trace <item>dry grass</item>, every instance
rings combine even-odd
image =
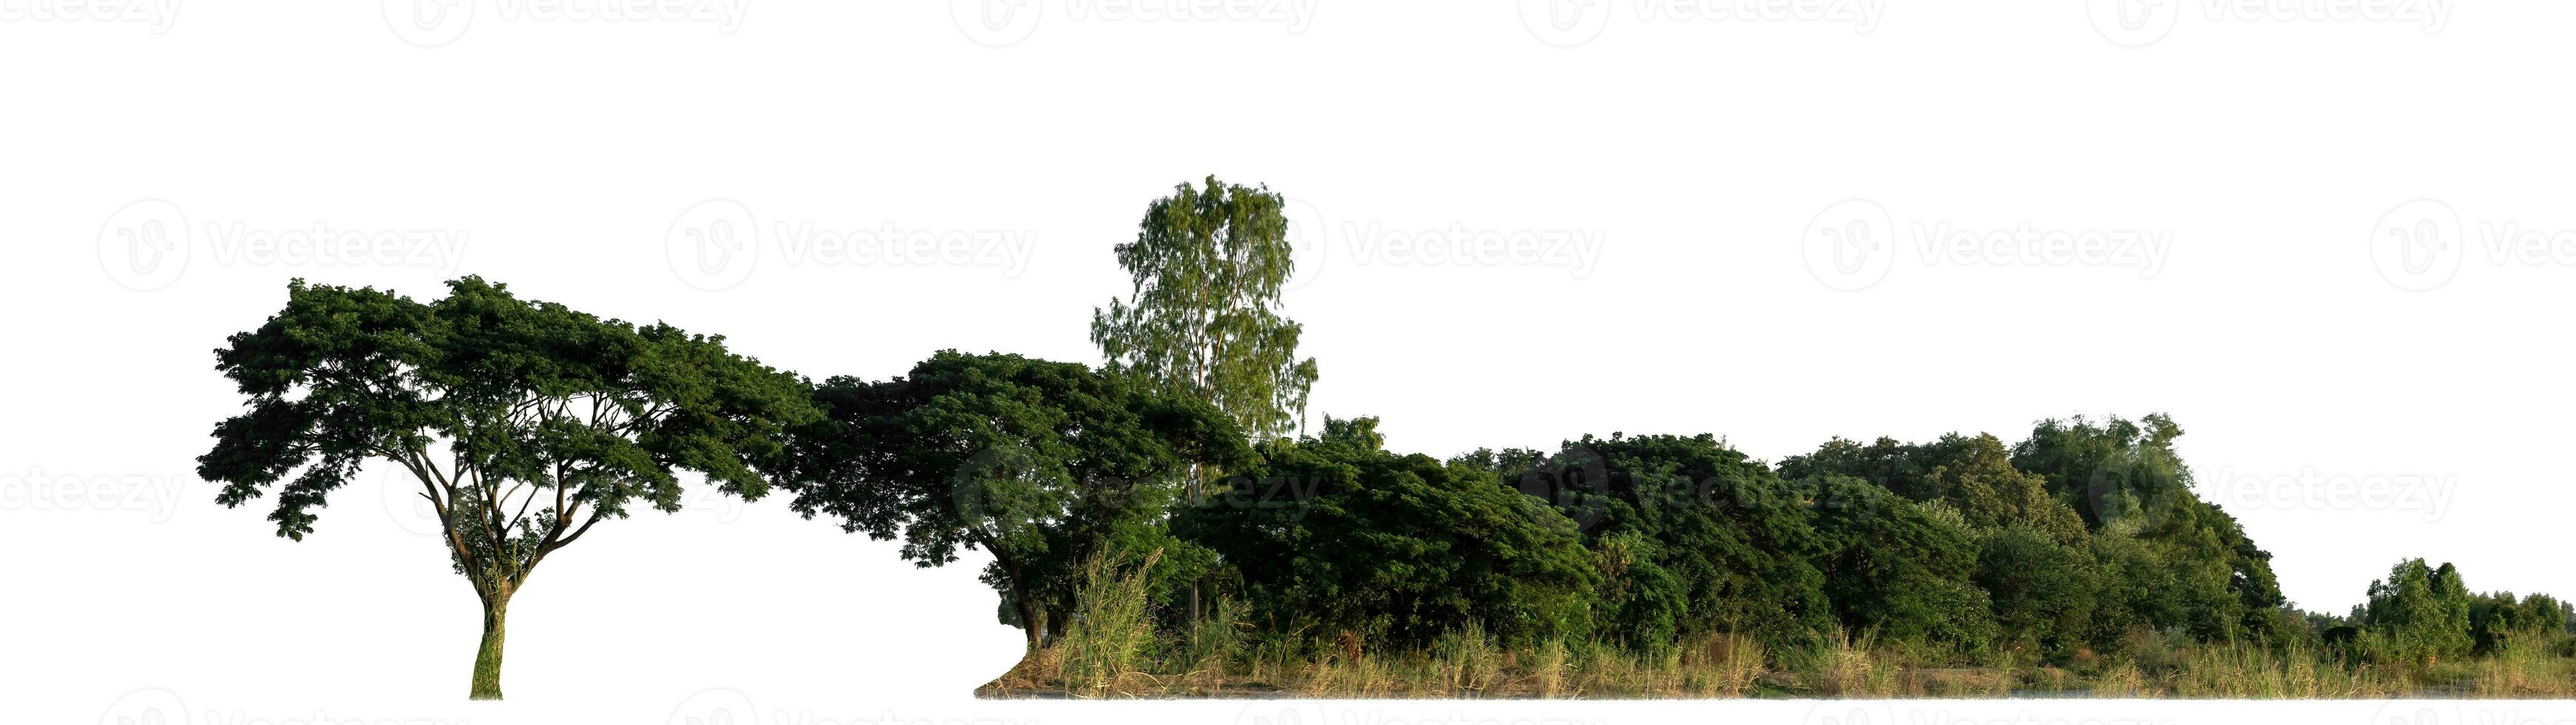
[[[1748,636],[1712,632],[1673,646],[1638,650],[1600,642],[1553,640],[1508,647],[1474,626],[1445,635],[1427,647],[1391,652],[1374,649],[1357,633],[1336,632],[1321,638],[1257,637],[1231,602],[1218,601],[1214,616],[1179,634],[1156,633],[1144,604],[1144,583],[1127,571],[1095,566],[1076,618],[1063,635],[978,691],[989,698],[1059,696],[1080,698],[1297,696],[1375,698],[1723,698],[1767,696],[1868,698],[2062,696],[2109,698],[2376,698],[2413,696],[2576,697],[2576,661],[2555,642],[2509,647],[2493,656],[2444,662],[2439,669],[2344,663],[2319,652],[2230,645],[2137,641],[2130,654],[2112,662],[2081,652],[2062,667],[2024,661],[2009,651],[1983,667],[1952,667],[1836,631],[1811,650],[1769,651]]]

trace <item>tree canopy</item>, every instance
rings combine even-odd
[[[485,633],[470,694],[497,699],[502,625],[507,603],[541,561],[606,519],[626,517],[637,504],[668,512],[681,507],[680,469],[694,471],[728,493],[755,499],[769,488],[763,466],[776,462],[788,430],[814,417],[802,379],[728,352],[721,337],[694,335],[664,324],[637,326],[515,296],[504,287],[469,276],[449,283],[448,296],[425,304],[385,290],[290,283],[286,306],[256,330],[235,334],[216,352],[217,368],[248,398],[247,411],[215,425],[213,449],[198,459],[200,477],[225,484],[216,500],[230,508],[277,490],[271,516],[279,536],[300,540],[314,532],[318,509],[371,459],[405,469],[438,515],[455,570],[466,577],[485,608]]]
[[[1248,456],[1247,444],[1231,420],[1202,401],[1171,394],[1081,365],[1001,354],[971,355],[944,350],[896,379],[872,382],[849,377],[831,377],[813,392],[827,418],[801,431],[795,474],[787,479],[797,512],[837,516],[846,529],[904,542],[900,555],[925,567],[954,562],[961,548],[986,550],[994,557],[984,578],[995,587],[1035,647],[1045,626],[1062,627],[1074,602],[1076,571],[1128,529],[1162,518],[1176,494],[1181,473],[1192,464],[1230,465]]]
[[[1173,195],[1150,203],[1134,240],[1116,246],[1117,261],[1133,277],[1132,295],[1095,311],[1090,334],[1114,373],[1135,375],[1156,385],[1210,403],[1231,416],[1242,430],[1254,437],[1276,437],[1300,427],[1317,369],[1314,359],[1296,357],[1302,326],[1280,314],[1281,287],[1295,270],[1282,197],[1266,188],[1224,184],[1211,175],[1200,188],[1181,183]]]

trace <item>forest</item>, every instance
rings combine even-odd
[[[1282,310],[1281,284],[1294,272],[1278,193],[1209,179],[1154,201],[1116,259],[1134,285],[1093,314],[1098,364],[939,350],[899,377],[810,379],[731,351],[723,337],[597,317],[468,276],[428,303],[385,291],[293,282],[281,312],[216,351],[217,367],[247,399],[246,412],[218,423],[199,470],[231,507],[274,493],[276,534],[303,540],[327,498],[369,464],[403,469],[437,511],[451,559],[483,607],[469,696],[498,699],[507,605],[541,561],[604,521],[678,508],[684,471],[744,500],[779,495],[796,513],[883,541],[921,567],[981,561],[999,621],[1022,632],[1026,657],[977,692],[992,697],[1633,697],[1872,696],[2325,697],[2576,696],[2576,608],[2547,594],[2474,591],[2454,564],[2401,560],[2347,613],[2304,612],[2282,597],[2271,556],[2229,513],[2200,497],[2174,445],[2184,430],[2168,415],[2043,418],[2015,439],[1961,431],[1922,441],[1833,439],[1772,461],[1744,453],[1716,434],[1589,434],[1538,447],[1505,446],[1443,456],[1392,449],[1374,416],[1307,418],[1321,366],[1297,353],[1303,329]]]

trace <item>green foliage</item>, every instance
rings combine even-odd
[[[1623,616],[1647,623],[1670,617],[1682,633],[1742,632],[1776,649],[1812,645],[1834,624],[1834,610],[1824,591],[1824,577],[1810,557],[1823,551],[1806,496],[1779,480],[1768,468],[1710,436],[1613,436],[1606,439],[1589,436],[1564,443],[1556,453],[1540,458],[1525,451],[1470,454],[1464,464],[1489,469],[1503,461],[1530,463],[1505,477],[1522,491],[1541,497],[1584,527],[1593,542],[1627,538],[1654,544],[1640,549],[1643,561],[1680,581],[1683,595],[1661,614],[1632,613]]]
[[[1983,649],[1996,633],[1987,594],[1969,581],[1977,566],[1977,549],[1971,532],[1926,514],[1921,508],[1885,488],[1841,475],[1807,480],[1815,489],[1815,527],[1823,548],[1815,560],[1824,578],[1824,589],[1845,627],[1884,641],[1932,644],[1953,651],[1971,652]]]
[[[1953,433],[1929,444],[1903,444],[1885,437],[1866,447],[1845,438],[1832,439],[1813,454],[1785,458],[1780,465],[1781,476],[1792,479],[1839,475],[1867,480],[1916,502],[1941,502],[1955,509],[1969,525],[1980,530],[2016,524],[2033,527],[2068,545],[2082,541],[2086,529],[2079,515],[2063,501],[2050,494],[2045,478],[2016,469],[2003,442],[1989,434],[1968,437]]]
[[[2551,643],[2563,638],[2570,623],[2565,603],[2545,594],[2533,593],[2518,599],[2509,591],[2473,596],[2470,614],[2470,625],[2477,652],[2492,653],[2514,646]]]
[[[1095,311],[1090,333],[1113,372],[1134,375],[1169,391],[1210,403],[1230,415],[1245,433],[1262,438],[1282,435],[1302,424],[1309,390],[1317,375],[1315,360],[1295,357],[1302,326],[1278,313],[1281,286],[1295,270],[1281,195],[1262,188],[1227,185],[1210,176],[1202,189],[1181,183],[1172,196],[1150,203],[1134,241],[1116,246],[1116,256],[1133,280],[1132,296]]]
[[[1510,641],[1586,632],[1599,575],[1571,520],[1504,486],[1492,474],[1418,455],[1398,455],[1355,443],[1359,436],[1330,439],[1274,440],[1260,445],[1258,461],[1230,471],[1205,504],[1176,511],[1172,527],[1182,538],[1214,550],[1238,573],[1252,620],[1274,630],[1327,638],[1347,629],[1373,641],[1425,646],[1442,633],[1472,624]],[[1295,497],[1262,496],[1259,490],[1295,490]]]
[[[2126,608],[2154,628],[2182,626],[2203,640],[2238,639],[2261,641],[2270,638],[2279,622],[2272,612],[2284,603],[2270,565],[2270,554],[2254,545],[2235,519],[2192,493],[2192,476],[2171,445],[2184,432],[2167,415],[2151,414],[2134,423],[2117,417],[2098,422],[2083,417],[2043,421],[2012,451],[2011,466],[2041,476],[2053,495],[2074,505],[2096,537],[2134,537],[2144,550],[2117,552],[2136,566],[2123,567],[2129,574],[2146,575],[2159,566],[2173,570],[2172,580],[2157,583],[2177,588],[2160,593],[2134,582],[2113,586],[2151,599]]]
[[[2410,559],[2393,566],[2388,579],[2371,582],[2368,599],[2359,616],[2362,626],[2375,637],[2374,651],[2401,663],[2429,666],[2444,657],[2465,656],[2475,643],[2471,628],[2472,598],[2455,567],[2446,563],[2435,569],[2421,559]]]
[[[970,355],[945,350],[913,368],[908,376],[876,383],[835,376],[812,392],[828,417],[801,431],[794,475],[783,482],[795,492],[794,508],[808,517],[827,513],[876,539],[903,539],[902,556],[926,567],[953,562],[962,546],[993,554],[984,579],[1003,593],[1034,646],[1042,613],[1049,628],[1060,632],[1078,604],[1080,569],[1115,541],[1128,543],[1127,551],[1167,550],[1170,564],[1145,565],[1158,581],[1175,576],[1169,567],[1207,566],[1206,558],[1182,547],[1166,547],[1153,527],[1171,505],[1181,474],[1193,464],[1231,465],[1249,453],[1232,420],[1201,401],[1153,391],[1125,377],[1104,375],[1080,364],[1051,362],[1001,354]]]
[[[2101,571],[2087,550],[2060,543],[2054,535],[2029,526],[2017,524],[1986,532],[1982,537],[1974,582],[1989,594],[1997,625],[2008,648],[2032,645],[2051,655],[2064,655],[2087,643]]]
[[[760,469],[777,463],[788,429],[814,419],[802,379],[728,352],[721,337],[693,335],[664,324],[637,326],[514,296],[505,287],[467,276],[449,283],[449,296],[427,304],[373,289],[290,283],[286,306],[257,329],[233,335],[217,353],[217,367],[248,399],[248,411],[215,425],[213,449],[198,458],[200,477],[225,484],[216,500],[229,508],[246,504],[283,480],[270,518],[280,536],[298,540],[313,532],[318,510],[370,459],[403,468],[435,509],[456,571],[465,576],[486,608],[486,643],[473,695],[496,698],[501,611],[539,562],[606,519],[626,517],[637,504],[668,512],[681,507],[680,468],[698,472],[727,493],[757,499],[770,485]]]

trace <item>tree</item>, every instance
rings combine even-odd
[[[2534,593],[2518,599],[2510,592],[2497,592],[2473,597],[2470,621],[2477,652],[2494,653],[2508,649],[2549,644],[2561,637],[2568,622],[2562,602],[2546,594]]]
[[[1090,338],[1102,350],[1108,370],[1208,403],[1228,414],[1247,435],[1269,439],[1302,428],[1309,391],[1318,374],[1314,359],[1296,357],[1302,326],[1280,314],[1281,286],[1295,270],[1282,197],[1266,189],[1224,184],[1211,175],[1200,189],[1177,184],[1174,195],[1150,203],[1134,241],[1116,246],[1115,254],[1132,279],[1131,297],[1095,311]],[[1202,496],[1206,473],[1193,467],[1184,486],[1190,499]],[[1199,583],[1189,586],[1187,608],[1194,619],[1200,611]]]
[[[1180,184],[1173,195],[1150,204],[1134,241],[1116,246],[1117,259],[1133,278],[1132,296],[1095,311],[1091,335],[1113,371],[1140,376],[1153,384],[1211,404],[1230,415],[1245,433],[1263,438],[1283,435],[1302,423],[1309,389],[1318,375],[1314,359],[1295,356],[1302,327],[1278,313],[1282,285],[1294,270],[1281,196],[1266,189],[1223,184],[1211,175],[1202,189]]]
[[[782,483],[796,493],[792,507],[809,518],[824,512],[841,518],[844,529],[884,540],[903,538],[902,556],[926,568],[954,562],[961,548],[986,550],[993,558],[983,577],[1004,596],[1004,605],[1035,651],[1045,633],[1060,633],[1075,602],[1078,569],[1114,539],[1136,536],[1162,516],[1186,467],[1196,464],[1227,465],[1247,456],[1246,444],[1232,421],[1202,401],[1155,391],[1126,378],[1101,374],[1083,365],[1000,354],[972,355],[944,350],[913,368],[908,376],[878,383],[834,376],[813,392],[828,417],[799,431],[794,473]]]
[[[2376,635],[2385,652],[2401,661],[2431,667],[2440,657],[2466,655],[2474,644],[2471,623],[2472,598],[2456,568],[2447,562],[2437,568],[2429,567],[2423,559],[2410,559],[2393,566],[2388,580],[2373,580],[2360,616],[2364,627]]]
[[[1544,500],[1582,526],[1592,546],[1615,561],[1622,558],[1647,565],[1634,577],[1648,589],[1620,603],[1613,619],[1649,627],[1670,618],[1679,633],[1731,632],[1744,634],[1778,649],[1810,645],[1834,620],[1823,577],[1809,557],[1822,548],[1808,501],[1764,466],[1712,436],[1614,435],[1564,441],[1552,455],[1540,456],[1529,450],[1481,451],[1460,457],[1461,466],[1504,469],[1503,482]],[[1668,576],[1681,588],[1681,596],[1665,596],[1659,591]]]
[[[1858,478],[1878,484],[1915,502],[1943,502],[1958,510],[1967,524],[1981,530],[2019,524],[2036,528],[2069,545],[2081,542],[2085,532],[2084,522],[2072,508],[2049,493],[2045,478],[2013,468],[2009,450],[1990,433],[1969,437],[1952,432],[1929,444],[1903,444],[1886,437],[1867,447],[1842,437],[1831,440],[1811,454],[1784,458],[1779,466],[1783,478],[1798,479],[1833,474]]]
[[[2032,643],[2053,654],[2065,654],[2084,644],[2094,606],[2096,566],[2084,550],[2062,544],[2053,534],[2021,523],[1986,532],[1981,542],[1974,582],[1988,592],[1998,627],[2009,644]]]
[[[1922,508],[1884,488],[1854,478],[1834,475],[1799,482],[1814,492],[1815,526],[1821,547],[1814,560],[1824,579],[1824,590],[1848,630],[1871,631],[1881,639],[1907,643],[1934,643],[1962,653],[1981,651],[1995,634],[1987,593],[1969,583],[1977,564],[1977,546],[1969,530],[1927,514]]]
[[[769,486],[761,468],[781,451],[784,431],[813,417],[802,379],[728,352],[721,337],[693,335],[661,323],[640,327],[514,296],[504,287],[470,276],[448,283],[449,296],[425,305],[388,291],[290,283],[287,305],[257,330],[232,335],[216,366],[248,399],[249,411],[216,424],[214,449],[198,458],[200,477],[225,484],[218,503],[240,507],[286,477],[271,516],[279,535],[298,541],[315,530],[316,510],[369,460],[384,460],[411,473],[440,520],[455,571],[465,576],[483,606],[483,632],[471,680],[470,697],[497,700],[507,606],[539,563],[607,518],[624,518],[636,502],[667,512],[679,510],[682,494],[675,468],[699,472],[727,493],[757,499]]]
[[[2082,417],[2041,421],[2027,438],[2015,446],[2010,462],[2014,468],[2043,477],[2051,494],[2077,508],[2095,538],[2136,538],[2147,551],[2117,551],[2124,561],[2156,561],[2160,566],[2123,567],[2132,574],[2164,577],[2155,570],[2171,566],[2171,589],[2158,590],[2133,584],[2114,587],[2176,604],[2178,608],[2149,607],[2161,617],[2144,623],[2154,627],[2185,626],[2199,639],[2267,639],[2280,622],[2274,611],[2285,603],[2270,565],[2271,554],[2256,546],[2233,517],[2193,493],[2193,479],[2171,445],[2184,431],[2165,414],[2151,414],[2133,422],[2115,416],[2099,422]]]
[[[1586,633],[1598,574],[1574,524],[1539,501],[1511,489],[1489,472],[1379,449],[1373,434],[1266,441],[1258,446],[1259,459],[1218,481],[1216,499],[1256,505],[1209,505],[1184,508],[1174,520],[1175,533],[1217,551],[1241,576],[1256,619],[1279,631],[1300,631],[1324,637],[1345,629],[1375,641],[1417,646],[1472,624],[1509,642]],[[1259,505],[1261,489],[1287,486],[1304,492],[1294,505]],[[1374,418],[1326,428],[1343,434],[1374,430]]]

